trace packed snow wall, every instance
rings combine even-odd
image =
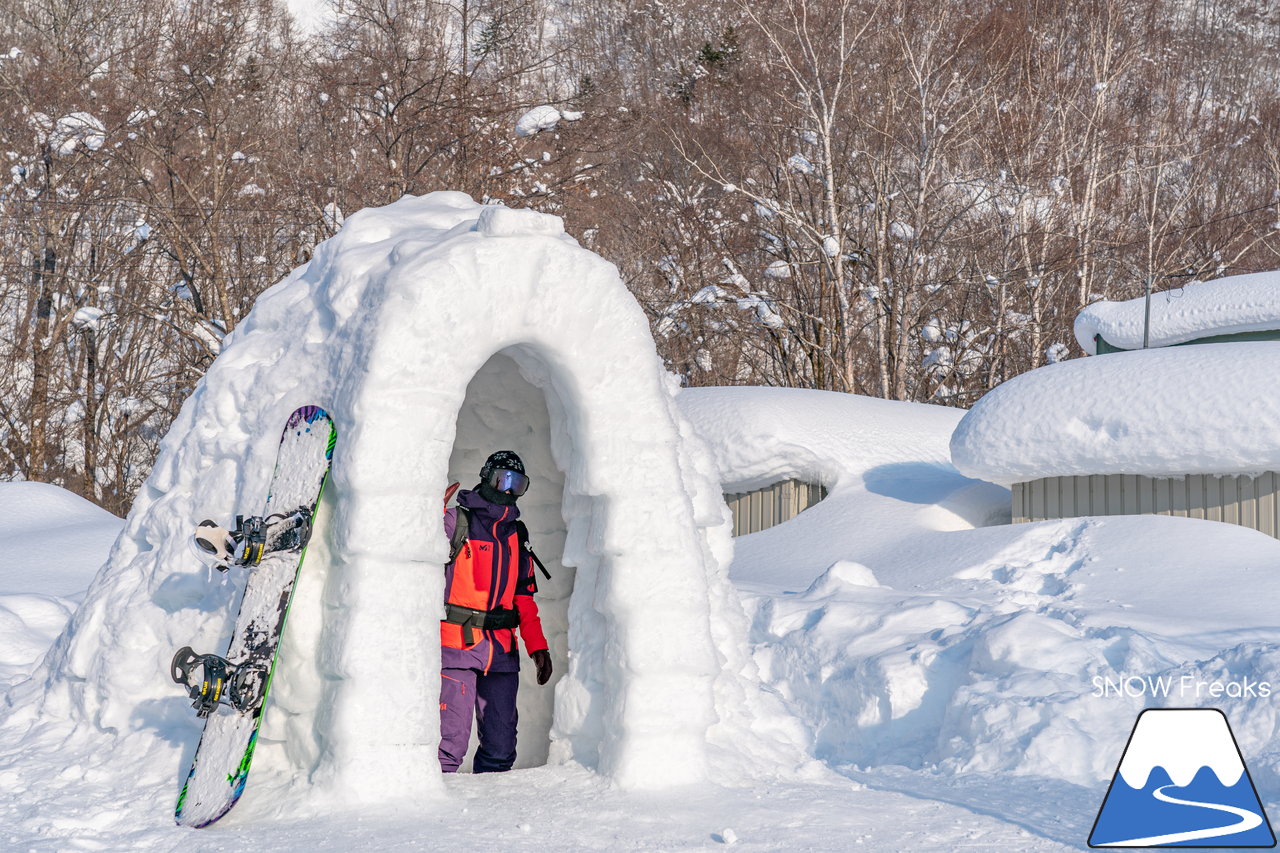
[[[745,617],[725,575],[731,549],[726,512],[710,456],[674,406],[675,383],[656,356],[645,318],[611,266],[564,235],[557,217],[477,204],[460,193],[436,193],[355,214],[310,262],[263,295],[181,411],[108,563],[42,669],[23,690],[42,692],[21,724],[67,720],[80,731],[144,736],[173,742],[175,783],[184,770],[199,733],[179,689],[167,677],[173,649],[224,650],[241,577],[216,575],[198,563],[188,545],[194,521],[258,512],[265,497],[279,431],[287,413],[300,404],[320,404],[333,414],[339,434],[331,479],[298,585],[244,806],[268,790],[293,800],[415,804],[443,787],[437,764],[439,634],[446,546],[440,500],[450,478],[468,481],[493,443],[527,454],[536,472],[527,510],[535,542],[562,567],[545,600],[558,670],[552,721],[546,689],[528,687],[530,747],[525,763],[577,761],[626,787],[685,784],[722,772],[800,760],[798,731],[759,689],[745,645]]]

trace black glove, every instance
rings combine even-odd
[[[536,677],[538,685],[545,685],[549,680],[552,674],[553,669],[551,656],[547,650],[539,650],[531,653],[531,657],[535,664],[536,668]]]

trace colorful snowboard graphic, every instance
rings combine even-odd
[[[283,432],[263,517],[247,519],[236,533],[244,545],[244,554],[237,562],[249,573],[227,656],[197,655],[185,648],[174,657],[173,679],[190,686],[198,713],[208,718],[174,814],[179,826],[206,827],[225,815],[243,794],[295,582],[304,558],[311,520],[326,481],[337,435],[329,414],[311,405],[293,411]],[[191,680],[191,672],[199,666],[204,678]]]
[[[1139,715],[1087,843],[1092,847],[1221,847],[1225,848],[1274,847],[1277,842],[1225,716],[1217,709],[1147,709]]]

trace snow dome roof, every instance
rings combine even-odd
[[[282,422],[299,404],[323,405],[339,431],[333,467],[282,643],[247,800],[263,790],[314,798],[315,803],[417,803],[444,788],[438,770],[438,679],[420,677],[438,667],[446,544],[440,502],[449,480],[474,477],[486,452],[499,447],[523,450],[534,484],[522,502],[534,542],[562,547],[556,581],[547,582],[556,619],[544,619],[557,667],[548,761],[577,762],[626,787],[684,784],[707,778],[714,760],[728,761],[737,774],[764,761],[803,763],[798,731],[760,688],[747,652],[745,615],[728,582],[729,522],[710,455],[675,408],[676,382],[657,357],[646,318],[611,264],[577,245],[556,216],[478,204],[462,193],[440,192],[353,214],[312,259],[262,295],[180,411],[113,552],[55,650],[26,688],[47,693],[42,704],[100,751],[111,732],[131,731],[179,764],[184,744],[147,725],[158,714],[188,715],[167,670],[173,650],[187,644],[209,652],[224,649],[239,579],[217,577],[198,563],[189,544],[195,522],[257,513],[265,498]]]
[[[1007,485],[1052,476],[1111,474],[1178,476],[1189,474],[1243,474],[1280,469],[1280,396],[1275,393],[1275,371],[1280,362],[1280,342],[1248,342],[1173,349],[1147,349],[1063,362],[1036,369],[1006,382],[982,397],[959,424],[950,441],[953,464],[964,474]]]
[[[1173,345],[1209,336],[1280,330],[1280,271],[1270,271],[1201,282],[1192,282],[1183,287],[1152,293],[1149,344],[1156,347]],[[1108,343],[1123,349],[1140,349],[1143,344],[1145,317],[1145,296],[1121,302],[1100,301],[1086,307],[1077,316],[1074,327],[1076,339],[1085,352],[1093,356],[1097,351],[1095,336],[1100,334]]]

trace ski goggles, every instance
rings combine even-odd
[[[531,481],[525,474],[509,469],[495,469],[490,475],[488,481],[490,486],[500,492],[508,492],[517,497],[524,495]]]

